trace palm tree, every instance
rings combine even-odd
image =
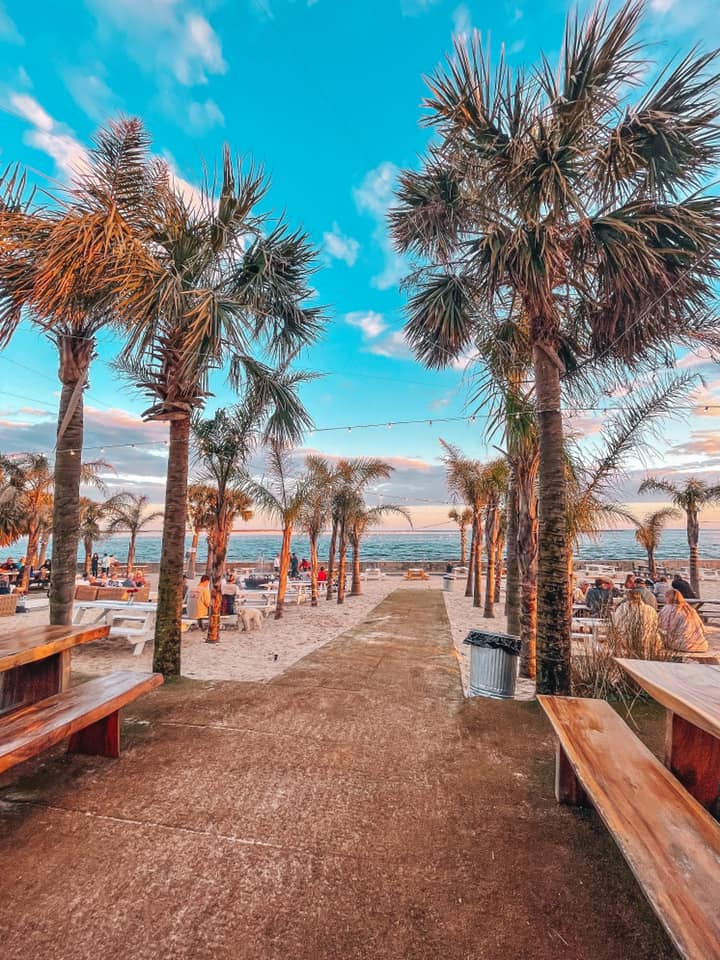
[[[351,596],[362,596],[361,575],[360,546],[362,538],[369,528],[376,524],[389,514],[394,514],[404,517],[412,528],[412,521],[410,513],[406,508],[391,504],[384,504],[373,507],[367,507],[364,503],[360,502],[350,516],[348,537],[352,550],[352,575]]]
[[[117,322],[121,306],[130,300],[132,284],[130,274],[144,257],[145,213],[158,186],[158,166],[144,162],[148,142],[139,120],[122,120],[99,131],[82,169],[74,177],[70,186],[48,203],[25,190],[25,179],[15,168],[0,176],[0,347],[9,342],[24,314],[55,344],[58,352],[61,387],[55,454],[50,623],[67,625],[71,621],[80,520],[81,453],[83,444],[83,392],[88,383],[90,364],[96,352],[96,335],[106,325]],[[142,303],[133,303],[131,322],[142,322]]]
[[[307,495],[299,516],[298,526],[308,536],[310,553],[311,606],[318,606],[318,543],[320,536],[330,522],[332,501],[333,471],[328,461],[320,456],[308,456],[306,459]]]
[[[700,596],[700,584],[698,559],[699,525],[698,514],[703,507],[720,500],[720,485],[710,485],[696,478],[690,477],[678,483],[658,478],[646,478],[639,487],[639,493],[651,492],[661,492],[669,495],[674,506],[685,513],[687,538],[689,554],[690,583],[696,595]]]
[[[467,527],[472,521],[472,510],[468,506],[459,510],[453,506],[448,512],[449,519],[457,523],[460,531],[460,565],[465,567],[467,554]]]
[[[606,3],[596,7],[580,22],[570,16],[557,71],[544,58],[536,71],[513,70],[502,57],[493,73],[476,33],[469,41],[458,40],[448,62],[429,79],[426,124],[436,130],[422,170],[402,173],[398,190],[399,206],[389,214],[397,249],[417,255],[421,264],[410,280],[414,288],[405,334],[418,359],[430,367],[447,367],[472,344],[475,331],[495,325],[499,306],[512,302],[527,317],[537,409],[539,454],[538,691],[551,694],[570,691],[570,588],[567,569],[567,501],[560,380],[576,361],[637,364],[655,358],[668,344],[704,333],[717,340],[709,308],[719,259],[720,198],[698,192],[720,160],[720,146],[715,131],[720,109],[720,76],[710,74],[718,55],[692,53],[675,66],[659,73],[659,79],[633,103],[629,100],[648,70],[637,35],[643,11],[642,0],[629,0],[612,16]]]
[[[201,531],[208,530],[212,522],[212,514],[215,492],[210,485],[201,483],[189,483],[188,488],[188,504],[187,511],[188,519],[192,532],[192,538],[188,561],[187,574],[192,580],[195,576],[197,551]]]
[[[304,234],[290,231],[256,209],[267,191],[268,181],[255,168],[244,169],[225,148],[219,192],[213,183],[205,183],[199,198],[190,203],[175,189],[169,188],[153,211],[151,258],[138,261],[135,283],[138,301],[147,320],[135,323],[118,365],[153,402],[143,415],[146,420],[169,421],[169,449],[153,667],[167,676],[179,675],[183,567],[187,501],[190,425],[193,412],[203,409],[208,393],[209,371],[225,367],[235,388],[245,384],[271,398],[275,389],[275,368],[256,358],[261,355],[274,365],[284,367],[302,347],[314,342],[321,328],[322,310],[304,305],[309,297],[314,254]]]
[[[146,512],[150,501],[148,496],[129,493],[123,493],[116,496],[110,510],[110,518],[106,533],[112,535],[125,531],[129,533],[129,538],[127,558],[127,577],[131,576],[134,566],[137,535],[152,523],[162,518],[163,512],[158,510]]]
[[[84,562],[83,569],[85,578],[89,577],[91,570],[91,564],[94,542],[100,539],[104,533],[101,524],[105,519],[124,503],[125,494],[119,494],[99,503],[87,497],[80,497],[80,535],[84,549]]]
[[[680,515],[679,511],[672,507],[666,507],[659,510],[646,514],[642,520],[634,520],[636,526],[635,539],[647,552],[649,573],[653,578],[656,574],[655,551],[659,546],[663,529],[667,521]]]
[[[498,459],[487,464],[482,471],[481,482],[484,493],[484,509],[485,517],[484,530],[487,559],[487,569],[485,589],[485,602],[483,616],[490,619],[494,616],[494,606],[496,590],[496,569],[498,557],[498,543],[500,535],[501,523],[502,501],[507,492],[509,476],[509,469],[505,459]]]
[[[450,492],[469,504],[472,511],[472,525],[469,568],[466,589],[466,596],[472,596],[474,606],[479,607],[481,603],[482,514],[487,502],[487,490],[484,474],[484,466],[478,461],[467,458],[458,447],[441,439],[440,442],[445,452],[443,459],[446,469],[446,482]]]
[[[51,464],[47,457],[41,454],[28,453],[15,457],[7,456],[0,458],[0,468],[6,478],[6,486],[5,491],[10,511],[16,518],[16,527],[27,537],[26,560],[22,577],[17,586],[21,592],[27,591],[31,567],[37,566],[38,549],[44,516],[48,507],[52,505],[53,473]]]

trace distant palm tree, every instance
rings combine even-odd
[[[448,512],[449,519],[455,521],[458,525],[460,533],[460,565],[465,567],[467,558],[467,526],[472,523],[472,510],[468,506],[459,510],[453,506]]]
[[[647,552],[649,573],[651,577],[656,577],[655,552],[659,545],[664,527],[668,520],[680,516],[680,511],[672,507],[666,507],[659,510],[646,514],[642,520],[635,520],[636,528],[635,539]]]
[[[194,579],[196,572],[196,562],[200,533],[209,529],[212,522],[212,508],[215,494],[214,490],[210,485],[196,482],[188,484],[188,507],[187,512],[189,524],[192,531],[192,537],[187,569],[188,578]]]
[[[487,464],[481,472],[481,483],[484,493],[484,529],[487,560],[487,569],[485,589],[485,602],[483,616],[491,619],[494,615],[494,606],[496,591],[496,569],[498,557],[498,543],[501,527],[501,517],[503,498],[507,495],[509,476],[509,469],[506,459],[498,459]]]
[[[84,575],[86,579],[90,576],[93,550],[93,544],[103,536],[104,532],[101,526],[102,522],[118,507],[124,502],[124,494],[119,494],[104,501],[95,501],[87,497],[80,497],[80,535],[84,550]]]
[[[164,513],[158,510],[147,512],[147,508],[150,502],[148,496],[129,493],[124,493],[116,496],[110,510],[110,520],[106,532],[109,536],[126,530],[129,535],[129,540],[127,558],[127,576],[130,577],[134,568],[135,558],[136,542],[138,534],[152,523],[162,518]]]
[[[404,517],[412,528],[412,520],[410,512],[405,508],[397,505],[385,504],[373,507],[368,507],[363,503],[359,503],[350,516],[348,537],[352,550],[352,575],[351,596],[358,596],[362,594],[361,576],[360,543],[367,530],[379,522],[387,515],[394,514]]]
[[[687,538],[689,554],[690,583],[696,595],[700,596],[700,585],[698,555],[699,533],[699,513],[703,507],[720,500],[720,485],[710,485],[696,478],[690,477],[682,481],[674,482],[657,478],[647,478],[639,487],[639,493],[652,492],[661,492],[670,495],[673,505],[685,513]]]
[[[469,504],[472,511],[472,526],[469,567],[465,595],[473,597],[473,605],[477,607],[481,606],[482,536],[482,516],[487,500],[487,488],[483,478],[484,465],[478,461],[466,457],[458,447],[441,439],[440,442],[445,452],[443,459],[446,470],[446,481],[449,491]]]
[[[593,7],[581,22],[570,14],[557,70],[543,57],[536,70],[513,69],[502,55],[493,71],[476,32],[469,40],[458,40],[448,60],[428,81],[425,124],[434,130],[423,167],[401,173],[397,208],[390,211],[391,228],[398,250],[418,256],[419,268],[413,274],[406,337],[417,358],[430,367],[448,367],[472,345],[476,330],[495,326],[501,305],[512,302],[527,317],[537,412],[539,461],[538,692],[567,694],[570,689],[570,586],[567,567],[567,492],[563,446],[561,379],[574,367],[601,357],[605,365],[653,363],[664,347],[702,335],[717,339],[716,320],[711,310],[720,263],[720,196],[702,191],[720,162],[720,141],[715,134],[720,110],[718,53],[695,53],[660,72],[650,89],[633,98],[648,69],[638,34],[645,4],[631,0],[611,14],[608,2]]]
[[[54,477],[51,463],[46,456],[39,454],[25,454],[17,457],[0,457],[0,468],[6,478],[5,496],[8,506],[9,514],[15,516],[14,531],[20,530],[22,535],[27,536],[26,559],[22,577],[17,586],[23,592],[27,591],[31,567],[36,566],[43,519],[48,507],[52,505],[52,494]]]
[[[334,475],[328,459],[313,455],[306,458],[306,474],[308,482],[307,494],[298,521],[298,527],[308,536],[310,553],[311,606],[318,606],[318,544],[320,536],[331,522]]]

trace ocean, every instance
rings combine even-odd
[[[459,535],[457,531],[422,531],[414,533],[403,532],[373,533],[363,538],[361,550],[362,559],[369,561],[406,561],[410,562],[456,560],[459,556]],[[575,558],[586,560],[642,560],[647,555],[636,542],[632,530],[612,530],[603,532],[595,539],[583,539]],[[231,539],[228,552],[228,562],[265,563],[272,560],[281,547],[280,534],[260,534],[246,533],[234,535]],[[657,552],[657,560],[686,558],[688,554],[685,530],[667,530],[663,535],[660,548]],[[156,562],[160,560],[160,536],[149,534],[140,537],[137,542],[136,559],[137,564]],[[700,532],[700,556],[709,559],[720,559],[720,529],[708,528]],[[106,537],[95,545],[96,551],[111,553],[121,562],[126,556],[128,539],[122,536]],[[309,556],[308,538],[299,534],[293,538],[292,547],[300,558]],[[10,548],[0,551],[0,558],[10,555],[17,557],[22,555],[25,543],[21,540]],[[323,536],[320,542],[320,557],[327,556],[329,537]],[[205,538],[201,538],[197,561],[203,562],[206,555]],[[189,536],[186,541],[186,551],[190,545]]]

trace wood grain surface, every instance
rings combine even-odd
[[[720,667],[695,663],[680,663],[617,658],[618,664],[645,690],[656,700],[670,711],[715,737],[720,737]]]
[[[0,721],[0,773],[21,762],[53,746],[83,729],[104,719],[138,697],[163,683],[161,674],[147,674],[130,671],[118,671],[106,676],[96,678],[38,703],[23,707]]]
[[[694,800],[674,776],[646,748],[606,701],[538,696],[538,700],[548,716],[569,761],[593,805],[614,838],[646,896],[682,957],[694,960],[720,960],[720,825]]]
[[[0,673],[68,650],[75,646],[107,636],[109,628],[105,623],[85,626],[43,626],[20,629],[12,634],[0,638]]]

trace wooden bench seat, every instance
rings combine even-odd
[[[651,905],[682,957],[694,960],[720,960],[720,825],[685,789],[677,778],[658,761],[606,701],[541,696],[537,697],[559,739],[556,770],[556,796],[560,802],[581,804],[590,801],[614,838]]]
[[[128,671],[118,671],[105,676],[98,677],[58,694],[20,708],[0,719],[0,773],[70,738],[69,751],[115,757],[119,756],[120,742],[119,709],[161,684],[164,680],[160,674],[147,674]]]

